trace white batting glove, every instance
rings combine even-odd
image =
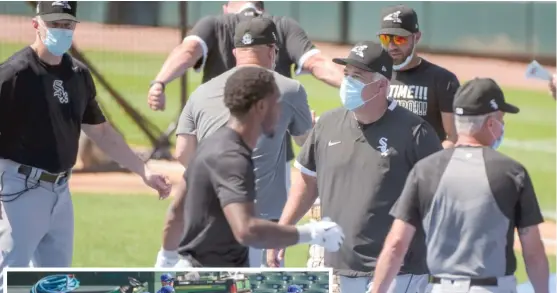
[[[177,251],[167,251],[161,248],[158,253],[156,259],[155,268],[171,268],[175,267],[178,262],[180,261],[180,257]]]
[[[341,227],[336,223],[331,221],[330,218],[324,218],[320,221],[315,221],[313,220],[306,224],[298,226],[297,227],[300,236],[299,243],[306,243],[315,244],[324,247],[328,251],[334,252],[339,250],[344,240],[344,234]]]

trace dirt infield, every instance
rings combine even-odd
[[[180,41],[180,34],[177,29],[130,26],[114,26],[92,23],[80,23],[76,32],[75,41],[77,48],[84,49],[98,49],[110,51],[155,53],[169,53]],[[495,78],[501,85],[519,88],[541,90],[547,90],[547,83],[524,79],[525,63],[501,61],[491,59],[443,56],[427,54],[422,54],[425,58],[454,72],[459,78],[464,80],[479,76]],[[119,173],[98,173],[96,174],[74,174],[70,183],[73,191],[96,193],[123,193],[127,194],[142,193],[155,194],[144,185],[140,178],[131,174]],[[4,27],[0,32],[0,42],[8,42],[31,43],[35,36],[29,17],[0,16],[0,21]],[[177,163],[151,162],[153,168],[168,174],[173,182],[177,182],[184,170]],[[548,253],[555,254],[556,229],[554,222],[546,222],[541,226],[546,243]],[[351,47],[330,44],[316,43],[317,47],[330,56],[345,56]],[[555,67],[548,67],[550,71],[555,72]],[[370,34],[370,40],[376,37]]]

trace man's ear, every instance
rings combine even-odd
[[[417,32],[415,35],[415,42],[416,44],[420,42],[422,34],[421,32]]]
[[[39,25],[38,20],[36,18],[32,18],[32,25],[34,29],[38,29]]]
[[[232,51],[235,58],[236,58],[236,49],[235,47]]]

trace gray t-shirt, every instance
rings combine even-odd
[[[392,206],[401,194],[406,177],[416,162],[425,157],[442,149],[440,140],[432,127],[421,118],[408,110],[398,106],[394,100],[380,119],[371,124],[359,124],[351,112],[343,108],[338,108],[323,114],[311,132],[300,152],[295,163],[302,173],[316,178],[321,202],[321,212],[323,217],[329,217],[343,228],[345,239],[342,246],[338,252],[326,252],[324,265],[332,267],[339,275],[350,277],[362,277],[372,275],[378,258],[393,220],[389,213]],[[414,274],[427,274],[423,236],[416,232],[415,240],[410,247],[400,272]]]
[[[297,81],[283,76],[273,71],[276,82],[281,93],[281,115],[275,129],[275,136],[271,139],[261,136],[253,153],[253,159],[255,167],[257,196],[256,201],[256,215],[263,218],[272,219],[279,219],[287,197],[285,182],[286,143],[284,138],[287,132],[294,136],[306,134],[312,127],[311,115],[304,87]],[[177,134],[195,134],[200,141],[226,124],[229,118],[229,112],[223,103],[224,86],[229,76],[238,69],[234,68],[197,87],[191,95],[183,110],[178,123]]]
[[[542,223],[543,219],[529,174],[522,164],[505,155],[487,147],[459,146],[438,152],[418,162],[409,174],[402,194],[391,210],[391,215],[412,225],[419,231],[424,231],[427,248],[427,265],[432,275],[443,277],[452,277],[456,276],[477,278],[500,277],[513,275],[516,270],[516,260],[513,248],[515,228],[524,228]]]

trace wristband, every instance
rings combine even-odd
[[[150,87],[149,85],[150,89],[154,84],[160,84],[162,86],[162,90],[164,93],[165,89],[165,83],[160,81],[158,81],[154,80],[156,81],[151,81],[150,83]]]
[[[307,225],[296,226],[297,232],[298,230],[299,238],[297,244],[304,243],[311,243],[314,237],[312,235],[312,229]]]
[[[179,258],[179,255],[177,251],[172,251],[164,250],[162,247],[159,252],[160,256],[161,256],[168,259],[174,259]]]

